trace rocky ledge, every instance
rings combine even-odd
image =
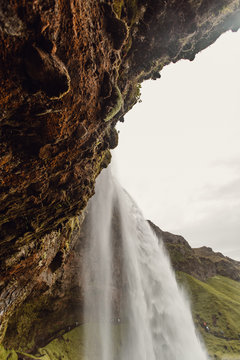
[[[209,247],[204,246],[199,248],[192,248],[186,240],[181,236],[162,231],[160,228],[150,221],[149,222],[152,228],[160,240],[163,241],[169,254],[173,267],[177,271],[184,272],[202,281],[206,281],[208,279],[217,275],[221,275],[236,281],[240,281],[240,261],[237,261],[225,256],[219,252],[215,252]]]

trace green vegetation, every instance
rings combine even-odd
[[[177,272],[177,280],[183,285],[190,295],[192,310],[194,321],[199,332],[205,343],[209,353],[213,359],[224,360],[240,360],[240,283],[225,277],[219,276],[211,278],[205,283],[183,272]],[[20,349],[16,352],[12,350],[6,350],[0,346],[0,359],[5,360],[18,360],[17,354],[25,355],[27,359],[58,360],[87,360],[84,356],[84,331],[90,331],[92,339],[90,346],[92,353],[92,357],[98,359],[99,340],[96,324],[82,325],[64,334],[59,336],[46,346],[38,350],[35,355],[24,354]],[[120,333],[127,333],[127,329],[123,328],[124,324],[117,325],[112,325],[113,345],[115,353],[114,359],[118,355],[120,343]],[[207,332],[204,322],[210,328]],[[29,329],[25,324],[27,331]],[[20,330],[25,331],[22,327]]]
[[[0,346],[0,359],[3,360],[18,360],[18,357],[15,351],[11,350],[5,350],[3,346],[1,344]]]
[[[240,283],[222,276],[216,276],[203,282],[183,272],[177,272],[177,280],[183,285],[190,295],[192,307],[193,318],[197,328],[206,345],[209,353],[213,359],[224,360],[240,360]],[[17,333],[25,334],[22,337],[22,342],[16,350],[7,350],[0,346],[0,360],[17,360],[19,355],[28,360],[34,359],[51,360],[87,360],[84,354],[84,331],[90,331],[92,342],[90,345],[93,359],[98,359],[99,339],[97,328],[97,324],[88,324],[82,325],[64,334],[58,336],[46,346],[39,349],[34,355],[26,354],[22,348],[29,349],[33,346],[30,334],[31,327],[25,319],[33,317],[34,308],[37,304],[31,305],[27,304],[23,315],[18,324]],[[114,355],[113,360],[117,358],[120,350],[120,334],[127,334],[126,324],[113,324],[111,332],[113,337],[113,341]],[[207,332],[204,322],[210,328]]]
[[[179,272],[177,274],[177,278],[190,295],[192,306],[193,317],[197,327],[204,340],[210,355],[216,359],[240,359],[240,283],[222,276],[216,276],[209,279],[205,282],[200,281],[185,273]],[[209,329],[209,333],[205,328],[204,323],[205,321]]]
[[[191,263],[192,262],[194,258],[192,249],[177,243],[166,243],[165,245],[168,251],[169,255],[171,259],[172,264],[174,268],[178,265],[178,269],[182,264],[184,265],[189,262]]]
[[[119,18],[124,19],[131,27],[135,22],[137,17],[138,9],[138,0],[114,0],[113,5],[113,9],[116,14]]]
[[[133,41],[132,35],[134,27],[139,23],[139,19],[141,19],[143,12],[143,6],[139,0],[113,0],[112,9],[115,14],[116,18],[122,21],[126,26],[127,31],[124,40],[122,36],[121,45],[116,47],[121,49],[121,55],[123,59],[127,56],[131,49]],[[129,111],[137,102],[141,102],[140,98],[141,94],[140,90],[142,85],[137,81],[132,81],[131,85],[124,94],[125,106],[125,112]],[[128,74],[128,70],[120,65],[118,71],[119,75],[118,84],[121,90],[121,84],[127,81]],[[110,118],[108,117],[106,121],[112,118],[112,113]],[[117,31],[118,35],[122,32]]]
[[[83,347],[84,333],[83,335],[84,327],[80,326],[55,339],[46,346],[39,349],[35,355],[28,354],[20,351],[8,350],[4,349],[4,347],[0,345],[0,360],[18,360],[18,354],[21,358],[43,360],[85,360]]]
[[[92,341],[90,345],[91,358],[98,360],[99,356],[99,351],[100,343],[99,333],[97,329],[97,324],[88,324],[79,326],[63,335],[59,336],[44,347],[38,349],[34,355],[25,353],[21,351],[9,350],[4,349],[4,347],[0,345],[0,360],[18,360],[18,354],[22,358],[29,360],[33,359],[38,360],[88,360],[84,355],[84,331],[90,331]],[[112,325],[111,332],[113,338],[114,360],[117,356],[119,352],[120,348],[120,333],[125,331],[124,325],[120,324],[115,324],[117,325]]]
[[[108,106],[108,110],[104,117],[104,121],[107,122],[109,121],[120,111],[123,104],[122,94],[117,86],[115,86],[112,91],[111,99],[110,100],[112,104]]]
[[[83,345],[84,337],[83,330],[84,332],[83,326],[80,326],[63,335],[54,340],[46,346],[38,350],[36,357],[43,359],[42,355],[47,355],[46,360],[57,360],[61,359],[62,360],[84,360],[84,349]]]
[[[46,299],[44,296],[40,297],[35,297],[29,302],[25,302],[16,312],[9,322],[8,328],[6,334],[3,344],[9,348],[13,348],[18,351],[30,351],[35,348],[35,344],[36,340],[42,331],[51,329],[52,334],[56,334],[59,330],[57,321],[54,317],[54,310],[50,303]],[[49,313],[49,316],[45,315]],[[41,327],[39,326],[41,323]]]
[[[141,96],[141,83],[138,83],[136,87],[136,101],[140,103],[141,101],[142,103]]]
[[[112,9],[117,19],[122,21],[126,26],[127,34],[126,32],[125,39],[125,43],[123,47],[123,52],[122,56],[125,57],[129,51],[132,45],[132,39],[131,30],[138,21],[140,16],[141,8],[138,3],[138,0],[114,0],[113,2]]]

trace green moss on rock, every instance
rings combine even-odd
[[[42,359],[42,356],[47,356],[45,360],[60,360],[58,359],[65,360],[85,360],[84,353],[84,326],[80,326],[67,333],[55,339],[46,346],[42,348],[40,348],[35,355]]]
[[[14,350],[8,350],[4,349],[4,348],[1,344],[0,346],[0,359],[3,360],[18,360],[18,356]]]
[[[47,345],[41,348],[39,348],[35,354],[29,354],[25,352],[13,350],[8,350],[1,346],[0,347],[0,360],[16,360],[20,357],[27,360],[33,359],[40,360],[85,360],[84,353],[83,341],[84,337],[84,326],[80,326],[76,328],[61,336],[60,336],[52,341]]]
[[[42,320],[43,322],[41,314],[48,310],[48,304],[46,303],[44,298],[37,298],[30,302],[26,302],[20,309],[20,311],[17,311],[14,317],[10,319],[8,329],[3,343],[7,346],[12,347],[14,346],[16,350],[23,351],[29,351],[35,347],[35,341],[37,330],[37,326]],[[15,319],[18,319],[16,324]],[[15,336],[12,335],[15,334]]]
[[[122,95],[118,87],[113,85],[111,97],[108,100],[107,98],[107,103],[105,104],[105,108],[104,121],[107,122],[111,120],[114,116],[118,114],[119,110],[120,111],[123,104],[123,100]]]
[[[62,335],[57,337],[45,346],[38,349],[34,354],[30,354],[25,352],[13,350],[7,350],[2,346],[0,346],[0,360],[18,360],[18,356],[25,360],[29,360],[33,359],[38,360],[87,360],[87,358],[84,354],[85,352],[84,347],[84,343],[85,331],[90,331],[93,341],[93,345],[91,349],[93,358],[98,360],[99,352],[99,335],[96,324],[86,324],[77,327],[70,331]],[[114,360],[117,355],[120,349],[120,334],[123,330],[123,326],[118,324],[112,326],[113,345],[115,351]]]
[[[98,324],[94,323],[87,323],[79,326],[57,337],[46,345],[31,353],[29,353],[19,350],[14,349],[8,350],[2,346],[0,346],[0,360],[17,360],[21,359],[28,360],[34,359],[35,360],[89,360],[85,355],[85,346],[84,342],[86,334],[90,334],[91,338],[90,350],[91,352],[91,358],[98,360],[101,337],[99,331]],[[128,325],[123,323],[119,324],[112,324],[111,329],[113,350],[114,352],[112,360],[118,359],[121,351],[121,336],[128,333]]]

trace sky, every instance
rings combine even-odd
[[[240,97],[240,32],[236,33],[229,32],[224,34],[212,45],[197,55],[194,61],[182,60],[177,63],[166,66],[161,72],[161,79],[145,81],[142,85],[141,100],[125,117],[125,122],[118,125],[119,135],[119,146],[112,152],[119,181],[135,200],[141,209],[146,219],[150,219],[163,230],[184,236],[192,247],[208,246],[236,260],[240,260]]]

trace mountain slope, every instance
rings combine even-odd
[[[209,247],[204,246],[199,248],[193,249],[183,237],[179,235],[175,235],[168,232],[164,232],[157,226],[150,221],[149,223],[159,239],[163,241],[169,253],[173,267],[177,271],[182,271],[187,273],[200,280],[204,281],[214,276],[219,275],[228,277],[233,280],[240,281],[240,262],[225,256],[219,252],[215,252]]]
[[[163,231],[149,220],[150,225],[156,234],[160,241],[163,241],[168,252],[179,283],[187,293],[191,303],[193,319],[199,332],[205,343],[209,353],[213,359],[230,360],[240,360],[240,262],[229,258],[219,252],[215,252],[209,247],[204,247],[193,249],[182,236],[176,235]]]
[[[236,356],[232,358],[240,359],[240,283],[226,277],[220,276],[209,278],[205,283],[183,272],[177,272],[177,280],[182,284],[189,295],[191,300],[192,310],[193,317],[197,328],[202,336],[209,352],[214,358],[225,359],[224,354],[229,360],[229,356]]]

